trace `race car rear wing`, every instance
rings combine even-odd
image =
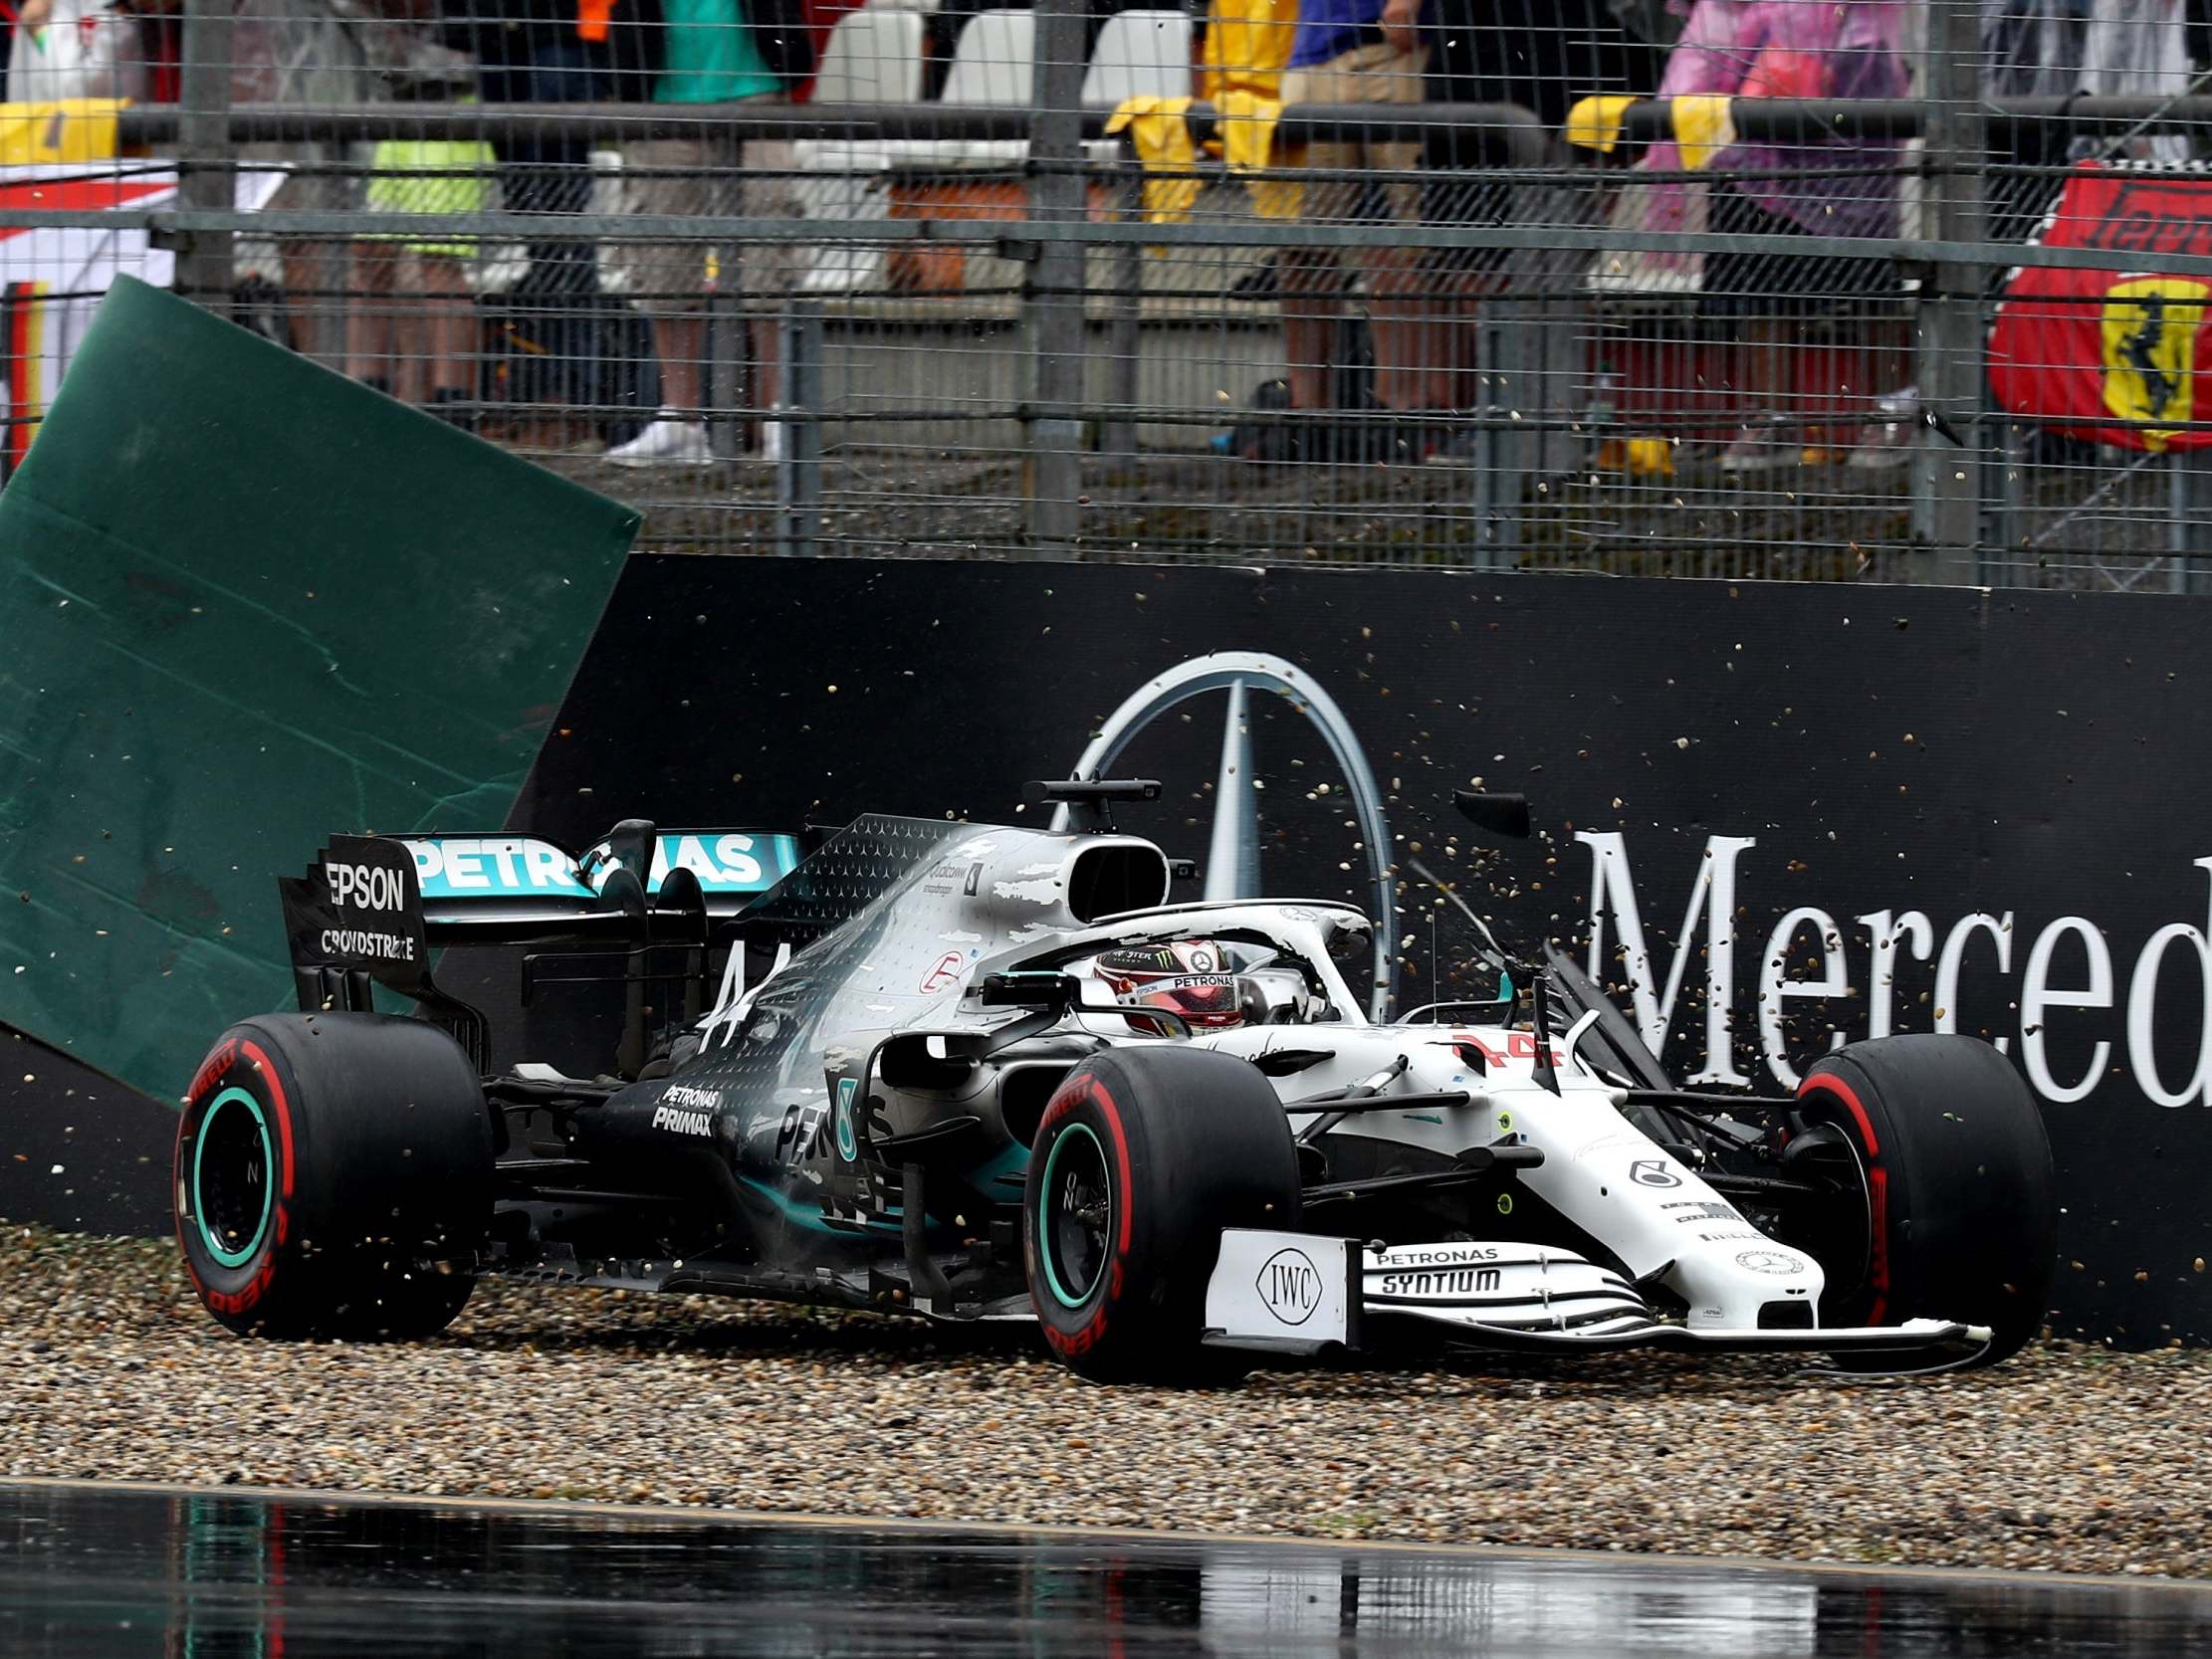
[[[449,928],[480,936],[491,928],[532,937],[547,930],[558,934],[579,926],[587,931],[624,911],[624,888],[611,881],[623,869],[638,878],[648,910],[690,911],[692,882],[709,918],[740,915],[786,875],[800,859],[795,836],[737,830],[659,831],[636,819],[616,827],[606,840],[578,855],[543,839],[513,835],[395,837],[414,862],[426,921],[433,930]]]
[[[478,836],[333,836],[303,877],[278,881],[299,1004],[304,1011],[368,1009],[376,983],[415,1000],[482,1058],[484,1023],[481,1013],[441,991],[431,976],[430,952],[451,944],[558,944],[620,952],[682,946],[703,956],[717,923],[741,917],[787,875],[802,855],[797,836],[746,830],[660,831],[643,820],[625,820],[597,845],[578,855],[541,838],[506,834]]]

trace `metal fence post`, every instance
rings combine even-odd
[[[1572,419],[1585,378],[1585,310],[1579,303],[1550,298],[1535,290],[1486,297],[1480,308],[1477,357],[1479,460],[1473,491],[1475,527],[1480,553],[1472,562],[1482,568],[1511,568],[1529,546],[1529,492],[1533,483],[1564,478],[1587,466],[1586,441]]]
[[[2172,556],[2171,591],[2198,595],[2212,590],[2212,454],[2199,450],[2173,450],[2167,455],[2169,499],[2168,548]]]
[[[1041,0],[1036,4],[1034,102],[1028,164],[1027,231],[1034,238],[1022,288],[1022,338],[1031,369],[1023,423],[1024,451],[1023,478],[1031,553],[1069,552],[1078,538],[1082,425],[1075,413],[1082,400],[1084,357],[1084,246],[1061,232],[1079,222],[1086,208],[1079,101],[1085,66],[1085,14],[1078,0]]]
[[[775,464],[776,495],[780,520],[779,551],[794,556],[811,556],[819,550],[823,396],[821,304],[814,300],[792,299],[785,304],[780,323],[783,449]]]
[[[1985,478],[1989,489],[1984,518],[1987,525],[1984,559],[1990,582],[2020,582],[2018,574],[2007,578],[2006,570],[2022,560],[2033,561],[2026,545],[2031,521],[2029,480],[2029,440],[2025,429],[2015,421],[2003,420],[1994,424]]]
[[[231,0],[185,0],[180,47],[180,115],[176,151],[179,180],[178,203],[185,210],[231,211],[235,201],[233,149],[229,126],[234,10]],[[233,235],[229,230],[184,232],[177,240],[173,291],[220,314],[228,314],[233,287]]]
[[[1114,245],[1112,263],[1114,289],[1109,308],[1106,377],[1106,411],[1101,429],[1100,450],[1120,465],[1133,465],[1137,455],[1137,404],[1140,393],[1141,324],[1145,259],[1144,244],[1135,235]],[[1142,171],[1132,159],[1124,163],[1124,175],[1116,190],[1116,221],[1133,231],[1142,224]]]
[[[1923,406],[1965,442],[1962,448],[1934,426],[1922,426],[1914,461],[1912,497],[1914,537],[1931,550],[1934,580],[1970,584],[1980,579],[1983,366],[1981,315],[1985,274],[1976,266],[1935,261],[1918,311],[1918,390]],[[1974,245],[1983,239],[1986,131],[1979,87],[1979,17],[1977,0],[1928,0],[1926,158],[1923,235],[1932,241]]]
[[[745,422],[736,411],[758,401],[759,365],[754,363],[754,396],[747,397],[747,366],[751,358],[750,303],[739,292],[750,285],[742,247],[732,239],[715,243],[710,252],[717,268],[714,289],[708,297],[704,399],[710,452],[717,461],[730,461],[742,454]]]

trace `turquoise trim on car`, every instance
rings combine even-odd
[[[1086,1124],[1074,1123],[1055,1140],[1045,1162],[1036,1209],[1038,1220],[1038,1257],[1044,1268],[1048,1286],[1056,1301],[1070,1310],[1080,1309],[1097,1296],[1105,1281],[1105,1274],[1101,1270],[1080,1296],[1071,1296],[1061,1282],[1055,1263],[1051,1240],[1049,1199],[1054,1171],[1063,1148],[1078,1135],[1089,1141],[1097,1156],[1102,1175],[1106,1168],[1104,1148],[1095,1133]]]
[[[268,1230],[273,1209],[277,1165],[274,1144],[261,1104],[245,1090],[234,1085],[217,1094],[201,1121],[195,1139],[192,1177],[192,1206],[201,1241],[215,1261],[225,1268],[239,1268],[255,1256]],[[236,1250],[226,1249],[208,1224],[202,1193],[202,1161],[210,1128],[224,1107],[234,1101],[243,1103],[254,1121],[260,1138],[265,1173],[262,1211],[254,1231],[245,1244]]]

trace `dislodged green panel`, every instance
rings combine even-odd
[[[0,1018],[149,1093],[173,1099],[214,1030],[241,1013],[283,1005],[291,995],[272,876],[304,869],[329,831],[501,826],[636,532],[638,515],[366,390],[159,291],[125,279],[108,297],[24,465],[0,498]]]

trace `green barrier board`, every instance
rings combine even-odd
[[[234,1017],[291,1003],[274,876],[303,871],[331,831],[501,827],[636,533],[638,515],[344,379],[155,289],[124,279],[105,302],[24,464],[0,498],[0,1019],[161,1099],[176,1099],[210,1038]]]

